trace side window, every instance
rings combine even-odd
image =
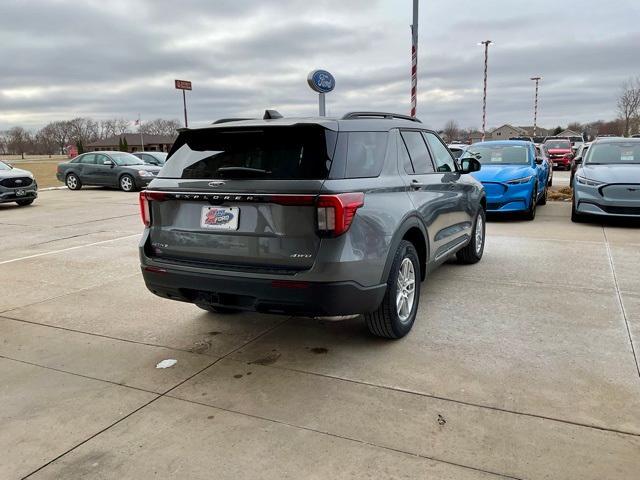
[[[102,154],[96,154],[95,159],[95,163],[98,165],[102,165],[105,163],[103,162],[110,159],[106,156],[107,155]]]
[[[410,156],[414,171],[417,174],[432,173],[434,170],[432,160],[421,133],[417,131],[402,131],[401,134]]]
[[[85,154],[80,161],[80,163],[85,164],[95,164],[95,155],[93,154]]]
[[[425,132],[425,136],[430,146],[434,156],[438,172],[455,172],[456,168],[455,163],[449,151],[436,135],[429,132]]]
[[[386,155],[388,132],[350,132],[348,136],[347,153],[346,178],[360,178],[375,177],[379,176],[383,166]]]
[[[407,148],[404,141],[402,139],[398,139],[398,156],[403,166],[406,173],[411,175],[415,173],[413,167]]]

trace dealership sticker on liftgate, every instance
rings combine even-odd
[[[238,230],[239,208],[235,207],[206,206],[202,208],[201,220],[200,224],[202,229],[217,230]]]

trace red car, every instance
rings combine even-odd
[[[563,168],[570,171],[573,154],[571,142],[567,139],[550,139],[545,141],[544,145],[554,168]]]

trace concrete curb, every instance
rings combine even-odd
[[[60,186],[58,187],[53,187],[39,188],[38,191],[45,191],[69,189],[65,186]]]

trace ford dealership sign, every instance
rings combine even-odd
[[[315,91],[319,93],[327,93],[333,90],[335,86],[335,79],[332,74],[324,70],[315,70],[310,72],[307,79],[309,86]]]

